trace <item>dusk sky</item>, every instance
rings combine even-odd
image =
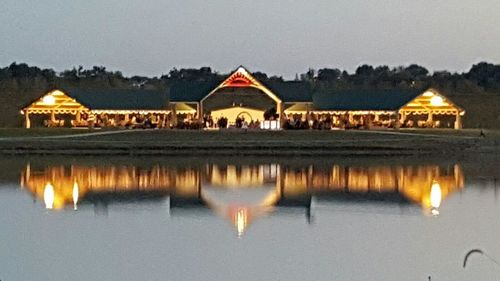
[[[211,66],[214,70],[225,73],[243,64],[253,71],[262,71],[291,78],[309,68],[336,67],[352,72],[360,64],[385,64],[394,66],[418,63],[432,70],[464,71],[479,61],[500,62],[500,0],[335,0],[296,1],[290,0],[264,0],[244,1],[224,0],[206,1],[184,0],[180,1],[158,0],[97,0],[75,1],[60,0],[42,1],[0,0],[0,66],[6,66],[14,61],[55,69],[59,71],[81,65],[87,67],[103,65],[112,70],[120,70],[126,75],[141,75],[158,76],[173,68]]]

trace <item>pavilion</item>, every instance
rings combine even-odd
[[[107,90],[55,89],[49,91],[26,107],[21,112],[25,118],[25,128],[31,128],[31,122],[30,116],[35,115],[48,115],[49,119],[44,122],[46,127],[59,127],[66,126],[65,121],[70,121],[72,127],[76,127],[93,125],[108,126],[117,126],[121,124],[126,125],[131,120],[133,115],[151,115],[155,116],[156,122],[161,123],[171,111],[167,109],[168,101],[168,95],[160,91],[138,90]]]
[[[327,90],[315,89],[312,84],[295,81],[268,80],[262,83],[241,65],[226,78],[220,81],[179,81],[170,86],[169,91],[123,90],[70,90],[56,89],[48,92],[43,96],[21,110],[25,117],[25,127],[31,127],[30,115],[44,114],[50,117],[45,126],[63,126],[57,116],[68,115],[75,120],[70,120],[72,127],[85,126],[88,122],[88,117],[99,119],[101,126],[125,124],[135,115],[154,117],[155,122],[165,127],[190,128],[223,128],[232,126],[241,127],[244,121],[246,125],[253,124],[250,128],[274,129],[293,129],[376,128],[423,127],[432,128],[439,127],[460,129],[465,111],[436,89],[382,90]],[[227,121],[223,124],[218,122],[223,119]],[[102,123],[102,117],[108,121]]]

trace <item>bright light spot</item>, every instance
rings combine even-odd
[[[237,228],[238,236],[241,236],[243,233],[246,227],[247,223],[247,211],[244,209],[238,209],[236,216],[236,224]]]
[[[53,94],[49,94],[45,96],[44,96],[42,100],[43,103],[47,105],[54,105],[55,103],[55,97],[51,95]]]
[[[430,91],[428,91],[424,93],[423,96],[426,97],[430,97],[434,96],[434,93]]]
[[[73,198],[74,210],[77,210],[77,206],[79,195],[79,187],[77,182],[75,182],[73,186],[73,193],[72,191]]]
[[[54,188],[51,183],[47,183],[44,189],[44,202],[47,210],[48,209],[53,209],[54,201]]]
[[[438,96],[433,96],[430,100],[431,105],[435,106],[439,106],[443,105],[444,102],[442,97]]]
[[[433,215],[438,215],[439,213],[438,208],[440,207],[442,199],[442,193],[440,184],[438,182],[434,181],[431,187],[430,196],[431,211]]]
[[[239,67],[237,70],[237,72],[244,73],[246,73],[246,71],[243,67]]]

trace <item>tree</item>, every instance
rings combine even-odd
[[[318,81],[329,82],[335,81],[339,78],[342,73],[339,69],[322,68],[324,69],[318,69],[318,73],[317,77]]]
[[[495,65],[490,63],[482,62],[472,66],[468,73],[464,74],[466,78],[475,82],[480,86],[486,89],[500,89],[500,65]]]

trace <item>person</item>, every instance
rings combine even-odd
[[[235,121],[236,128],[241,128],[242,126],[242,119],[239,117],[237,117]]]

